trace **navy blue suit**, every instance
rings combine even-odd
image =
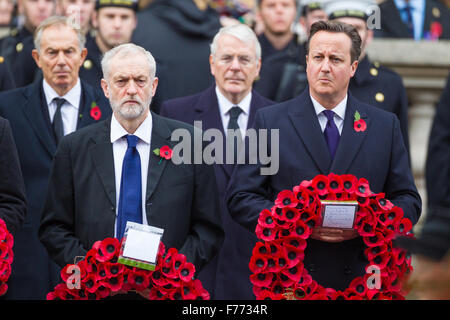
[[[254,233],[248,231],[231,219],[225,204],[225,194],[234,166],[225,164],[215,164],[215,171],[221,202],[223,228],[225,232],[225,239],[220,253],[199,273],[199,278],[211,294],[213,299],[254,299],[251,284],[249,280],[250,272],[248,265],[253,247],[257,239]],[[161,115],[191,124],[195,121],[202,121],[202,129],[220,129],[225,137],[224,130],[219,110],[217,97],[214,85],[206,90],[191,96],[169,100],[163,103],[161,107]],[[258,109],[274,103],[252,90],[249,118],[247,126],[250,127],[254,120],[255,114]]]
[[[21,229],[15,234],[13,271],[8,284],[9,288],[5,299],[45,299],[47,293],[52,290],[55,283],[51,283],[59,280],[59,270],[49,258],[46,250],[38,238],[38,229],[40,224],[41,212],[45,199],[52,160],[57,148],[51,125],[41,81],[37,81],[25,87],[5,92],[0,94],[0,115],[9,120],[17,148],[22,172],[24,178],[28,207],[27,216]],[[101,92],[96,90],[82,81],[82,88],[77,129],[97,122],[90,116],[91,104],[95,101],[100,108],[102,115],[100,121],[111,115],[109,103]]]
[[[343,129],[334,160],[332,161],[324,136],[322,132],[307,88],[301,95],[294,99],[260,110],[255,117],[255,129],[279,129],[279,169],[276,174],[269,176],[260,175],[260,165],[237,165],[230,182],[227,192],[227,201],[229,212],[236,221],[250,230],[255,230],[259,214],[262,210],[271,208],[278,193],[283,190],[292,188],[304,180],[310,180],[319,174],[352,174],[360,178],[364,177],[368,180],[372,191],[376,193],[385,192],[387,198],[404,210],[406,216],[416,223],[421,213],[421,200],[416,188],[408,162],[408,155],[403,141],[398,119],[395,115],[360,102],[349,94]],[[309,239],[304,262],[307,269],[320,284],[342,290],[346,288],[352,279],[364,273],[364,267],[368,264],[362,251],[366,248],[361,237],[339,243],[330,243]],[[356,132],[353,127],[354,115],[357,110],[368,125],[364,132]],[[268,139],[269,151],[273,142]]]

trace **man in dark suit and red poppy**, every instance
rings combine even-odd
[[[433,41],[450,39],[450,10],[442,1],[436,0],[385,0],[380,3],[380,7],[381,29],[376,29],[375,36],[386,38],[398,38],[413,39],[416,41],[425,40],[429,40]]]
[[[170,159],[170,150],[175,145],[171,140],[172,131],[183,129],[193,136],[195,128],[189,125],[159,116],[148,110],[159,80],[155,76],[156,63],[152,55],[141,47],[131,44],[123,44],[107,52],[102,59],[102,86],[105,96],[109,99],[113,113],[112,117],[95,125],[67,136],[61,142],[54,158],[47,196],[39,230],[39,238],[47,249],[51,258],[61,266],[74,263],[74,257],[84,256],[96,241],[112,237],[122,239],[127,221],[165,229],[161,240],[167,248],[176,248],[199,270],[217,253],[223,241],[223,231],[221,227],[219,202],[213,167],[203,164],[183,163],[177,165]]]
[[[342,23],[321,21],[312,25],[307,47],[307,72],[309,87],[295,99],[259,110],[255,118],[255,129],[279,130],[279,170],[271,175],[259,175],[262,165],[238,164],[231,179],[227,197],[229,211],[235,220],[250,230],[255,230],[260,211],[270,209],[277,194],[282,190],[291,189],[305,180],[310,180],[320,174],[351,174],[368,180],[372,191],[376,193],[384,192],[387,198],[403,209],[406,217],[415,224],[420,217],[421,203],[408,162],[408,156],[400,129],[399,122],[395,115],[357,101],[348,91],[349,81],[356,71],[362,41],[354,27]],[[325,228],[316,225],[307,243],[304,264],[311,276],[321,285],[343,291],[354,278],[363,274],[368,263],[364,254],[365,244],[354,229]],[[276,142],[269,139],[268,146]]]
[[[15,234],[14,249],[14,260],[6,299],[45,299],[46,295],[59,280],[59,269],[51,260],[38,238],[38,229],[47,186],[51,163],[59,142],[63,136],[80,128],[87,126],[107,117],[111,112],[108,102],[100,91],[95,90],[78,78],[78,71],[86,56],[84,45],[84,36],[73,26],[68,18],[55,16],[49,18],[39,25],[34,39],[35,48],[32,53],[34,60],[43,73],[43,79],[25,87],[5,92],[0,94],[0,115],[9,120],[17,148],[25,185],[28,204],[28,213],[22,228]]]
[[[243,137],[247,128],[251,127],[256,111],[265,106],[273,104],[273,102],[263,97],[252,89],[252,84],[259,73],[261,62],[261,47],[253,31],[243,24],[222,28],[215,37],[211,45],[210,66],[216,85],[194,95],[167,101],[161,107],[161,115],[191,124],[195,121],[200,121],[204,130],[213,129],[219,129],[224,137],[232,137],[225,133],[228,129],[241,131]],[[254,299],[249,279],[250,272],[248,268],[251,252],[256,240],[253,230],[249,232],[232,220],[228,213],[225,203],[225,194],[234,165],[226,163],[226,150],[223,151],[224,158],[222,164],[215,163],[215,172],[221,201],[222,217],[225,233],[225,239],[224,244],[218,256],[200,273],[199,277],[215,299]]]

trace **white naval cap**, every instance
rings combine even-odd
[[[367,19],[368,16],[372,14],[375,8],[377,8],[377,4],[375,0],[329,0],[324,3],[322,7],[328,16],[329,19],[331,20],[342,17],[352,17],[364,19]]]

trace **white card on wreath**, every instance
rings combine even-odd
[[[322,205],[322,227],[327,228],[331,228],[352,229],[354,225],[355,217],[357,211],[358,205],[358,201],[321,201]]]
[[[162,233],[149,232],[148,230],[143,230],[136,228],[128,228],[126,238],[125,245],[123,251],[123,257],[130,259],[133,259],[151,263],[155,263],[157,256],[161,239]]]

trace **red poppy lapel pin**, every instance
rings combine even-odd
[[[441,24],[438,22],[433,22],[430,27],[430,31],[431,39],[433,40],[437,40],[441,37],[443,32],[443,28]]]
[[[93,119],[97,121],[101,118],[102,114],[100,109],[98,105],[97,105],[95,101],[94,100],[91,104],[90,115]]]
[[[357,132],[363,132],[366,130],[367,126],[366,122],[362,119],[358,111],[356,111],[354,115],[354,130]]]
[[[153,152],[156,155],[160,157],[161,157],[161,159],[158,164],[160,164],[163,159],[170,160],[172,157],[173,150],[168,146],[166,145],[160,148],[154,149]]]

